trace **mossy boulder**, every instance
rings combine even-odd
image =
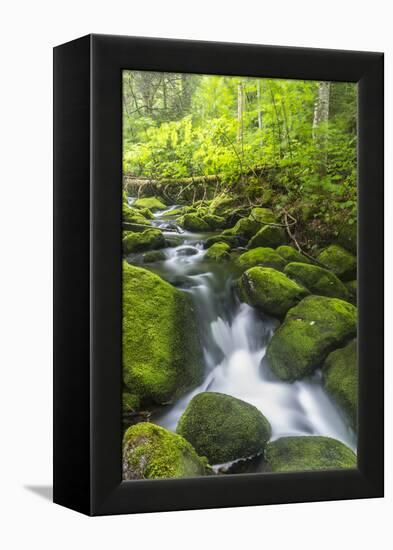
[[[153,212],[159,210],[165,210],[167,207],[159,198],[155,197],[142,197],[144,198],[140,198],[136,199],[133,203],[133,207],[141,209],[147,208]]]
[[[323,375],[323,381],[325,388],[343,410],[350,420],[352,427],[356,430],[357,426],[358,388],[357,346],[356,338],[343,348],[338,349],[329,354],[324,363],[322,371]]]
[[[356,334],[357,326],[357,309],[352,304],[339,299],[320,296],[310,296],[305,298],[296,306],[288,311],[283,324],[275,332],[267,347],[267,358],[272,370],[279,379],[290,381],[299,379],[313,372],[317,367],[321,365],[329,353],[342,345]]]
[[[308,290],[298,284],[279,271],[269,267],[254,267],[243,273],[237,284],[238,293],[241,300],[256,308],[263,313],[277,318],[282,319],[290,308],[294,307],[299,301],[309,294]]]
[[[278,221],[276,217],[272,211],[270,209],[266,208],[258,207],[254,207],[251,211],[249,217],[251,219],[255,220],[261,224],[276,223]]]
[[[267,247],[275,248],[282,244],[286,242],[287,238],[284,230],[282,227],[267,225],[265,225],[251,238],[248,244],[248,248]]]
[[[138,396],[136,395],[131,394],[128,392],[123,392],[122,397],[122,408],[124,413],[131,413],[139,410],[140,408],[140,401]]]
[[[347,224],[340,229],[338,234],[337,241],[338,244],[355,255],[357,254],[357,222],[352,224]]]
[[[239,219],[233,227],[229,229],[224,230],[221,234],[228,236],[235,236],[242,237],[248,240],[257,233],[261,226],[261,224],[255,220],[245,217],[240,219]]]
[[[125,254],[140,252],[146,250],[154,250],[166,247],[165,239],[162,233],[159,229],[152,228],[141,232],[126,232],[122,242],[123,244],[123,250]]]
[[[141,208],[137,210],[140,214],[142,214],[145,218],[149,220],[154,219],[154,215],[150,209],[146,208]]]
[[[172,401],[196,385],[201,381],[203,366],[202,352],[192,303],[188,295],[175,288],[155,274],[142,268],[136,267],[123,262],[123,380],[130,393],[138,396],[142,405],[147,407],[157,404],[165,404]]]
[[[354,304],[356,305],[357,301],[357,280],[353,280],[355,281],[349,281],[345,283],[345,286],[347,290],[349,296],[349,300]]]
[[[226,221],[224,217],[215,215],[213,214],[208,213],[204,215],[203,214],[202,218],[209,226],[212,230],[216,230],[225,228],[226,226]]]
[[[352,280],[356,278],[356,268],[357,266],[356,257],[345,249],[338,245],[331,245],[324,249],[317,257],[318,261],[335,273],[338,277],[344,281]]]
[[[185,213],[183,207],[175,209],[174,209],[167,211],[162,214],[162,217],[174,217],[182,215]]]
[[[202,476],[210,472],[206,459],[199,457],[189,442],[182,437],[150,422],[141,422],[132,426],[125,432],[123,440],[123,480],[129,480],[167,478],[178,478]]]
[[[345,445],[339,441],[328,437],[318,436],[297,436],[293,437],[284,437],[268,444],[265,453],[265,462],[263,466],[264,471],[277,473],[280,472],[285,472],[356,468],[357,464],[357,459],[355,453]]]
[[[293,262],[300,262],[306,264],[311,264],[310,260],[293,247],[288,245],[283,245],[276,248],[277,253],[288,263]]]
[[[153,250],[146,252],[143,256],[143,262],[146,263],[153,263],[158,261],[162,261],[166,259],[166,257],[165,253],[161,250]]]
[[[313,294],[331,297],[335,297],[346,300],[350,297],[345,286],[339,278],[333,273],[325,269],[318,266],[297,262],[292,262],[285,267],[284,272],[287,276],[304,286]]]
[[[122,221],[124,222],[143,225],[150,225],[150,223],[146,217],[140,212],[136,209],[130,207],[123,203],[122,210]]]
[[[269,422],[257,408],[243,401],[221,393],[205,392],[197,395],[192,399],[179,421],[176,431],[191,443],[199,455],[206,456],[211,464],[219,464],[240,458],[255,455],[262,452],[271,436],[271,428]]]
[[[205,232],[210,230],[209,225],[200,217],[193,213],[188,213],[178,219],[178,223],[185,229],[189,231],[196,232]]]
[[[213,260],[219,262],[223,262],[227,261],[231,259],[231,257],[229,253],[230,247],[227,243],[219,242],[212,245],[207,251],[204,257],[209,260]]]
[[[225,216],[233,210],[236,200],[235,198],[228,194],[223,193],[216,196],[210,203],[209,208],[212,213],[219,216]]]
[[[206,240],[204,244],[204,248],[209,248],[215,244],[224,242],[224,243],[228,244],[231,248],[239,246],[239,245],[241,241],[238,237],[220,234],[219,235],[215,235],[210,237]]]
[[[240,255],[237,259],[237,265],[243,270],[249,269],[249,268],[257,266],[266,267],[271,267],[278,270],[284,270],[285,266],[285,262],[282,258],[276,251],[271,248],[265,247],[259,247],[248,251]]]

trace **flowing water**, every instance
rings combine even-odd
[[[185,232],[178,234],[165,230],[169,229],[181,231],[173,219],[162,217],[165,211],[156,213],[153,225],[160,227],[167,238],[172,241],[172,246],[164,249],[165,260],[145,265],[176,286],[191,295],[196,309],[202,340],[205,364],[205,373],[203,383],[153,419],[158,424],[175,432],[177,423],[192,397],[203,391],[214,391],[230,395],[252,404],[266,416],[272,426],[272,440],[285,436],[308,435],[324,435],[340,440],[356,452],[356,437],[343,416],[324,390],[321,383],[321,374],[318,369],[313,376],[293,383],[283,382],[275,377],[264,360],[267,345],[278,325],[276,319],[262,318],[252,307],[238,301],[232,290],[235,273],[230,267],[205,260],[203,242],[208,235]],[[135,255],[128,260],[138,263],[142,257]]]

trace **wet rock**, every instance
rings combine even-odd
[[[339,245],[330,245],[319,254],[317,258],[319,262],[320,262],[338,276],[342,281],[349,281],[356,278],[356,270],[357,266],[356,257]]]
[[[203,219],[192,213],[190,213],[185,215],[178,219],[178,223],[185,229],[189,231],[196,232],[202,232],[209,231],[210,227]]]
[[[182,437],[150,422],[141,422],[127,429],[124,435],[123,444],[123,479],[127,480],[190,477],[201,476],[211,473],[206,459],[198,456],[191,444]]]
[[[343,348],[338,349],[329,354],[324,363],[322,372],[324,385],[327,391],[334,399],[346,414],[350,420],[352,426],[356,431],[357,425],[357,412],[358,404],[357,400],[358,386],[357,346],[356,340],[353,340]]]
[[[179,256],[192,256],[197,254],[198,252],[198,250],[196,248],[192,247],[182,247],[176,251],[176,255]]]
[[[203,358],[193,306],[189,296],[175,288],[150,271],[123,263],[123,381],[129,392],[138,397],[142,406],[148,407],[153,404],[165,404],[182,395],[201,381],[203,370]]]
[[[159,250],[153,250],[155,251],[150,251],[145,253],[143,256],[143,262],[146,263],[153,263],[158,261],[162,261],[166,259],[166,257],[165,253]]]
[[[321,267],[297,262],[292,262],[285,267],[284,272],[286,275],[295,281],[304,286],[313,294],[331,297],[336,297],[344,300],[348,300],[349,296],[347,289],[340,279],[333,273]]]
[[[278,270],[284,270],[285,262],[282,258],[276,251],[271,248],[265,247],[258,247],[243,253],[238,258],[236,262],[239,268],[245,270],[256,266],[267,267],[271,267]]]
[[[275,248],[282,244],[286,242],[287,238],[284,229],[281,227],[266,225],[259,230],[250,240],[248,244],[248,248],[252,249],[258,247],[268,247]]]
[[[221,262],[230,261],[231,257],[229,253],[230,247],[227,243],[219,242],[212,245],[208,250],[205,255],[205,259]]]
[[[321,365],[329,353],[356,335],[357,325],[357,309],[351,304],[336,298],[331,298],[320,296],[310,296],[305,298],[296,306],[289,310],[283,323],[274,334],[268,345],[267,352],[267,359],[272,370],[277,377],[283,380],[291,381],[299,379],[313,372],[317,367]]]
[[[141,232],[126,232],[122,242],[123,246],[123,252],[127,254],[149,250],[154,250],[166,247],[166,242],[162,232],[158,229],[151,228]]]
[[[308,290],[298,284],[279,271],[269,267],[254,267],[244,272],[237,284],[238,292],[240,299],[267,315],[280,319],[284,317],[288,310],[298,304],[300,300],[309,294]]]
[[[225,394],[210,392],[205,392],[197,395],[192,399],[179,421],[176,431],[191,443],[199,455],[206,456],[211,464],[220,464],[240,458],[248,457],[262,452],[271,435],[271,428],[269,422],[257,408],[245,402]]]
[[[266,472],[285,472],[356,468],[357,464],[357,459],[355,453],[345,445],[339,441],[328,437],[316,436],[299,436],[295,437],[284,437],[268,444],[266,448],[265,461],[261,469]]]

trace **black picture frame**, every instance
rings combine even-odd
[[[54,48],[54,502],[89,515],[116,514],[377,497],[383,496],[384,463],[383,372],[383,54],[377,53],[99,35],[89,35]],[[122,116],[121,82],[122,69],[358,82],[358,162],[359,218],[358,222],[359,316],[359,416],[358,469],[278,474],[249,474],[180,479],[121,481],[121,334],[122,330],[121,263]]]

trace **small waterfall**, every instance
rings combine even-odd
[[[205,375],[202,384],[193,390],[152,420],[174,432],[179,419],[192,397],[201,392],[212,391],[224,393],[243,400],[255,406],[264,414],[271,424],[273,440],[283,436],[306,435],[324,435],[340,440],[356,452],[356,436],[348,426],[346,420],[324,390],[321,381],[321,374],[318,370],[313,376],[294,383],[283,382],[275,377],[264,360],[267,345],[278,324],[277,320],[266,318],[262,319],[250,305],[238,303],[232,292],[233,276],[230,269],[205,260],[202,235],[183,232],[179,245],[165,249],[166,259],[156,268],[160,275],[191,295],[194,302],[199,320],[205,361]],[[168,236],[174,233],[165,233],[167,221],[160,211],[153,222]]]

